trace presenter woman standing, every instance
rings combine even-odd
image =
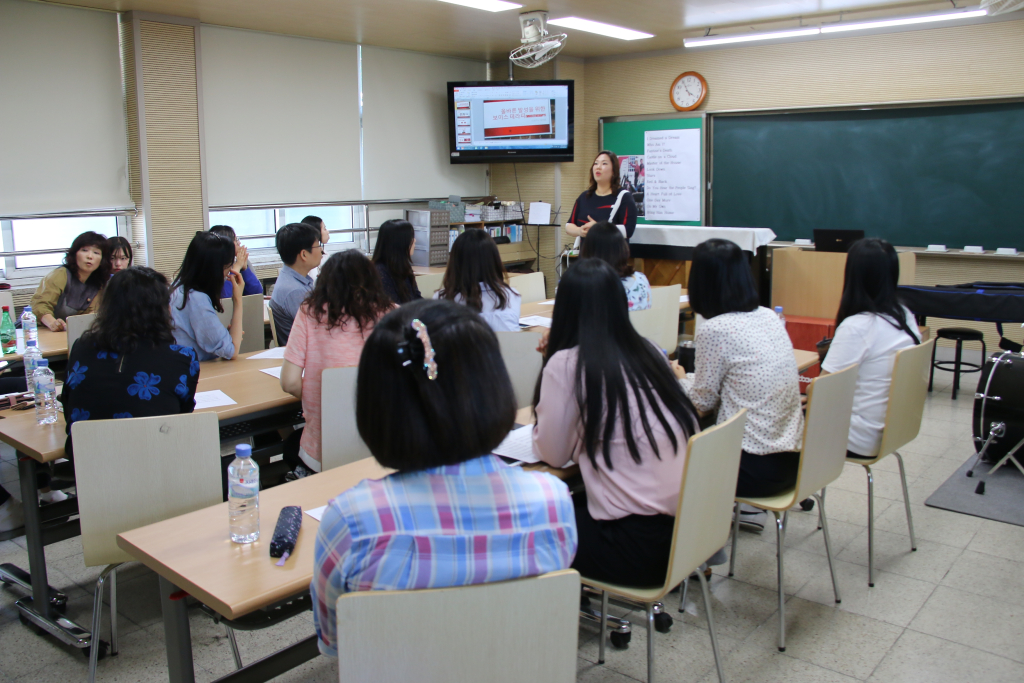
[[[627,240],[632,236],[636,226],[637,208],[630,192],[620,188],[619,158],[611,151],[601,151],[593,162],[590,187],[577,198],[566,226],[567,234],[578,237],[585,237],[592,226],[601,221],[608,221],[624,230],[624,235]]]

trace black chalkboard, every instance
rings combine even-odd
[[[901,108],[764,115],[712,116],[712,226],[769,227],[783,240],[811,237],[814,228],[859,229],[901,246],[945,244],[952,248],[973,245],[1024,249],[1024,103]]]

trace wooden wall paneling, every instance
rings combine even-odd
[[[136,46],[132,20],[125,14],[119,16],[119,29],[121,44],[121,54],[125,95],[125,106],[128,158],[129,191],[136,208],[135,214],[128,216],[128,238],[132,245],[134,265],[149,265],[148,258],[143,187],[138,89],[137,84]]]

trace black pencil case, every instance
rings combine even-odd
[[[291,553],[294,549],[301,526],[302,520],[302,511],[300,506],[286,506],[281,510],[270,545],[270,557],[279,558]]]

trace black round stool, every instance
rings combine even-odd
[[[968,328],[943,328],[936,331],[936,338],[956,341],[954,361],[935,361],[937,343],[933,346],[932,363],[930,374],[928,392],[932,391],[934,372],[935,368],[945,371],[950,371],[954,373],[952,392],[952,399],[956,399],[959,388],[959,377],[961,373],[969,373],[978,372],[982,369],[984,361],[987,356],[987,351],[982,332]],[[978,364],[961,361],[962,345],[964,341],[975,342],[980,342],[982,347],[982,363]]]

